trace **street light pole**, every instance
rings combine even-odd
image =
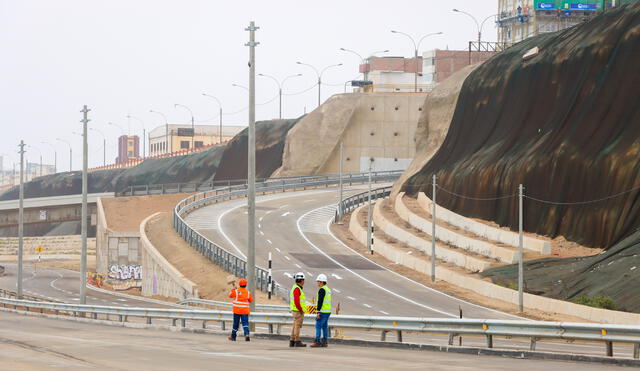
[[[52,144],[48,142],[42,141],[41,144],[44,144],[49,146],[53,149],[54,153],[54,173],[57,173],[57,152],[56,148]]]
[[[88,116],[89,110],[85,104],[81,111],[83,114],[83,118],[81,121],[83,125],[83,159],[82,182],[82,198],[81,215],[82,219],[81,224],[81,238],[82,242],[81,251],[81,266],[80,299],[80,304],[86,304],[86,291],[87,269],[87,231],[88,227],[87,223],[88,213],[87,197],[88,189],[88,129],[87,125],[89,121]]]
[[[223,140],[223,110],[221,100],[216,97],[212,95],[206,93],[202,93],[202,95],[213,99],[218,103],[219,107],[219,143],[221,144]]]
[[[255,297],[255,288],[256,284],[255,277],[255,216],[256,212],[255,207],[255,116],[255,48],[259,43],[255,41],[255,31],[260,28],[255,26],[255,22],[251,21],[249,27],[245,29],[250,35],[249,42],[245,44],[249,49],[249,96],[248,159],[248,232],[247,277],[249,287],[252,297]],[[255,308],[255,301],[252,301],[250,305],[252,312]]]
[[[23,260],[24,238],[24,164],[25,144],[22,139],[19,145],[20,149],[20,175],[19,198],[19,226],[18,267],[17,290],[18,299],[21,299],[23,294]]]
[[[285,77],[282,81],[278,81],[278,79],[270,75],[264,74],[258,74],[258,76],[266,77],[272,79],[277,84],[279,91],[279,119],[282,119],[282,104],[283,86],[286,81],[291,78],[296,77],[302,76],[302,74],[296,74]]]
[[[167,118],[163,113],[157,111],[151,110],[150,111],[151,113],[155,113],[160,115],[164,118],[165,122],[165,139],[166,143],[165,144],[165,152],[168,153],[172,153],[173,151],[172,143],[170,143],[169,132],[169,126]]]
[[[191,109],[185,105],[176,103],[175,105],[174,103],[174,108],[181,107],[189,111],[189,112],[191,116],[192,131],[191,150],[192,152],[194,149],[194,142],[195,134],[194,117],[193,113]]]
[[[69,170],[71,173],[72,169],[72,148],[71,143],[65,140],[60,138],[56,138],[57,141],[60,141],[66,143],[69,147]]]
[[[314,66],[310,64],[299,62],[298,60],[297,64],[307,66],[313,69],[317,76],[318,92],[318,106],[320,106],[321,102],[321,92],[322,76],[325,71],[330,68],[335,67],[342,66],[343,64],[342,63],[326,66],[322,71],[318,71],[318,69]]]
[[[106,137],[103,132],[95,128],[92,127],[88,129],[99,133],[103,138],[103,167],[107,166],[106,165]]]
[[[482,33],[483,27],[486,21],[496,16],[496,14],[491,15],[486,18],[480,23],[478,21],[473,15],[467,12],[461,10],[455,9],[453,9],[453,12],[460,13],[466,15],[472,19],[475,23],[477,28],[478,34],[478,51],[480,51],[480,47],[482,40]]]
[[[392,33],[399,34],[405,36],[410,39],[414,46],[415,71],[414,74],[414,92],[418,92],[417,84],[418,72],[418,56],[420,45],[425,38],[432,36],[444,34],[441,32],[432,33],[425,35],[420,38],[418,43],[416,43],[414,38],[410,35],[406,33],[398,31],[391,30]]]

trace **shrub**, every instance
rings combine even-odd
[[[605,296],[596,296],[591,298],[587,296],[579,296],[575,301],[575,303],[589,306],[597,308],[607,309],[614,310],[616,309],[614,301],[612,298]]]

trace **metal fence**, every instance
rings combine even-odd
[[[386,340],[386,333],[397,332],[397,342],[402,342],[402,332],[447,334],[449,345],[453,345],[454,336],[469,335],[484,336],[486,348],[494,348],[494,337],[523,338],[530,340],[530,350],[535,350],[537,342],[544,340],[584,341],[605,343],[605,354],[613,357],[613,343],[633,344],[633,357],[637,359],[640,354],[640,326],[587,323],[575,323],[507,320],[395,317],[341,315],[332,315],[329,320],[329,327],[336,328],[381,331],[381,340]],[[224,330],[225,324],[233,321],[233,313],[228,311],[142,308],[85,305],[21,300],[0,297],[0,304],[5,308],[78,317],[86,317],[97,320],[101,315],[107,320],[115,320],[126,323],[130,317],[144,318],[149,325],[155,319],[170,319],[175,327],[180,320],[180,326],[187,327],[187,321],[202,321],[202,328],[206,328],[207,322],[219,322]],[[269,333],[273,333],[274,326],[292,325],[293,319],[289,313],[277,312],[260,312],[249,315],[251,323],[268,325]],[[314,315],[306,315],[305,325],[315,325]]]
[[[226,250],[195,230],[185,222],[184,217],[189,213],[199,208],[215,203],[229,200],[235,198],[245,197],[247,193],[247,184],[240,184],[220,188],[195,194],[179,202],[174,209],[173,226],[180,236],[195,249],[215,264],[237,277],[247,277],[247,262],[242,258]],[[301,190],[305,190],[310,188],[327,187],[339,184],[341,179],[339,175],[323,175],[292,178],[269,179],[263,182],[256,183],[256,193],[271,193]],[[267,269],[256,267],[256,288],[264,292],[269,292],[269,278]],[[400,171],[386,171],[371,173],[372,182],[395,181],[403,173]],[[368,182],[369,173],[343,174],[342,183],[351,185]],[[289,290],[272,280],[271,292],[278,297],[288,298]]]

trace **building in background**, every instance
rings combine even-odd
[[[123,135],[118,138],[118,155],[116,159],[116,164],[119,164],[129,162],[129,161],[139,159],[139,151],[140,145],[138,136],[131,136]]]
[[[220,125],[199,125],[195,126],[195,133],[190,125],[180,125],[170,124],[168,127],[168,136],[167,133],[167,125],[162,125],[155,128],[149,133],[149,155],[152,156],[162,155],[191,149],[192,135],[193,137],[193,146],[195,149],[228,141],[245,128],[242,126],[222,126],[222,138],[220,135]]]
[[[444,50],[437,49],[423,53],[423,80],[428,83],[437,84],[441,83],[454,73],[467,66],[483,62],[494,56],[496,52],[481,51],[483,52],[463,50]]]
[[[544,33],[555,32],[571,27],[591,19],[603,11],[603,4],[607,2],[607,8],[623,5],[638,0],[498,0],[498,41],[507,45],[519,42],[529,37]]]

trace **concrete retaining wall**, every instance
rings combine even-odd
[[[112,266],[131,266],[133,267],[141,265],[141,257],[139,245],[139,240],[140,236],[138,232],[114,232],[108,227],[105,213],[101,197],[97,201],[97,217],[96,242],[96,272],[100,274],[108,274]]]
[[[504,230],[497,228],[478,222],[455,213],[436,204],[436,214],[437,218],[457,227],[491,240],[500,242],[515,247],[519,247],[519,237],[518,233]],[[526,236],[524,238],[524,248],[538,252],[543,255],[551,255],[551,243],[546,241]],[[432,207],[432,201],[427,197],[425,193],[421,192],[418,196],[418,202],[429,214]]]
[[[82,243],[81,236],[77,235],[71,235],[67,236],[31,237],[24,237],[24,255],[62,255],[71,254],[76,255],[81,253],[81,249]],[[19,241],[17,237],[5,237],[0,239],[0,255],[17,255]],[[96,238],[88,238],[87,241],[88,254],[91,255],[95,254],[96,248]],[[38,254],[37,247],[42,247],[43,251]]]
[[[158,295],[180,299],[195,298],[199,298],[198,292],[196,284],[186,278],[161,255],[149,240],[145,232],[147,222],[161,213],[155,213],[141,222],[140,227],[140,248],[142,259],[142,295],[147,296]]]
[[[524,293],[524,304],[525,308],[577,317],[593,322],[617,324],[631,324],[640,322],[640,314],[615,311],[595,308],[550,298]],[[462,288],[470,290],[485,297],[504,301],[518,306],[518,292],[469,275],[460,274],[444,267],[436,267],[436,274],[437,278]],[[430,263],[423,259],[404,253],[398,248],[391,246],[380,241],[376,241],[375,252],[396,263],[401,264],[418,272],[430,275]],[[362,206],[353,212],[350,223],[349,229],[355,238],[361,243],[366,244],[366,229],[357,222],[357,215],[364,206]]]
[[[391,237],[426,253],[427,255],[431,255],[431,242],[419,237],[387,220],[382,213],[380,202],[376,202],[374,209],[373,216],[374,225],[385,233]],[[440,243],[436,243],[436,255],[438,259],[451,263],[464,268],[472,272],[481,272],[490,267],[491,263],[465,254],[461,252],[449,249]]]
[[[450,245],[484,256],[503,262],[511,264],[517,261],[517,251],[501,247],[488,242],[468,237],[443,227],[436,225],[436,238]],[[402,219],[418,229],[431,236],[432,232],[432,222],[415,214],[408,209],[402,200],[404,193],[399,193],[395,201],[395,211]],[[438,219],[440,214],[437,214]]]

